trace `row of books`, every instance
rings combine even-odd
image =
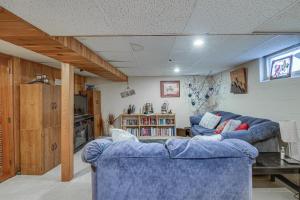
[[[171,125],[175,124],[175,119],[160,118],[159,121],[159,125],[166,125],[173,124]]]
[[[127,119],[123,120],[122,124],[125,125],[138,125],[138,119]]]
[[[132,135],[139,136],[139,129],[137,128],[127,128],[126,131],[130,132]]]
[[[142,117],[141,120],[141,125],[156,125],[157,124],[156,119],[157,118],[153,117],[149,116],[150,117]]]
[[[142,128],[141,131],[140,135],[143,136],[174,136],[176,135],[175,128]]]

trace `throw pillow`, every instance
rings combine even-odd
[[[112,137],[113,142],[122,141],[126,141],[131,140],[139,142],[137,141],[139,141],[136,136],[133,135],[129,132],[122,129],[118,129],[115,128],[111,129],[110,130]]]
[[[235,130],[235,131],[242,130],[248,130],[249,129],[249,125],[247,123],[243,123],[239,125]]]
[[[218,116],[208,112],[206,112],[202,118],[199,124],[201,126],[205,128],[212,129],[214,129],[220,121],[221,120],[221,116]]]
[[[223,134],[223,132],[227,132],[234,131],[241,123],[241,121],[239,120],[234,120],[232,119],[228,121],[228,122],[224,128],[222,132]]]
[[[223,133],[222,132],[224,128],[228,122],[230,120],[227,120],[218,125],[214,133],[217,134]]]

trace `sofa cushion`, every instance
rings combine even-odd
[[[233,119],[237,119],[235,118],[242,116],[240,115],[229,112],[221,111],[213,111],[215,112],[211,112],[215,114],[217,113],[220,114],[221,118],[222,116],[220,123],[221,123],[228,120]]]
[[[199,124],[200,126],[210,129],[214,129],[220,121],[221,120],[221,116],[218,116],[214,114],[207,112],[206,112],[204,116],[202,118]]]
[[[267,119],[257,118],[246,116],[239,116],[241,117],[237,117],[236,120],[240,120],[242,123],[246,123],[251,127],[258,124],[270,121],[270,120]]]
[[[191,129],[192,134],[195,135],[213,135],[215,131],[215,129],[208,129],[198,125],[194,125]]]
[[[102,157],[103,159],[107,158],[111,159],[112,158],[138,158],[136,157],[143,158],[151,158],[160,157],[158,158],[169,157],[168,152],[166,149],[164,144],[158,143],[145,143],[133,141],[125,141],[121,142],[117,142],[113,143],[103,152]]]
[[[169,139],[166,143],[166,148],[168,149],[171,158],[199,159],[212,158],[225,158],[246,157],[255,158],[258,154],[257,149],[248,143],[241,140],[234,139],[230,139],[221,141],[206,141],[200,140],[178,139]]]

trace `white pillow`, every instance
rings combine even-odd
[[[241,123],[241,121],[240,120],[236,120],[230,119],[232,120],[229,120],[222,131],[222,133],[225,132],[234,131]]]
[[[137,141],[139,141],[136,136],[133,135],[129,132],[122,129],[119,129],[114,128],[110,129],[110,134],[111,132],[113,142],[122,141],[126,141],[131,140],[139,142]]]
[[[198,135],[193,137],[192,140],[208,141],[221,141],[222,139],[222,135],[220,134],[214,134],[216,135],[206,136],[202,135]]]
[[[220,121],[221,120],[221,116],[218,116],[208,112],[206,112],[202,118],[199,124],[201,126],[205,128],[212,129],[214,129]]]

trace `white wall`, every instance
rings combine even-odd
[[[169,103],[169,107],[172,111],[176,113],[176,123],[177,127],[184,127],[189,126],[189,116],[193,114],[193,110],[191,106],[184,88],[184,84],[186,77],[182,76],[175,77],[129,77],[129,86],[136,91],[136,95],[125,98],[121,98],[120,93],[127,87],[127,83],[121,83],[106,81],[104,81],[98,78],[92,78],[88,79],[88,83],[95,84],[97,88],[101,91],[102,101],[102,114],[104,119],[107,119],[108,114],[111,113],[115,114],[117,116],[122,113],[124,108],[127,108],[129,104],[134,104],[136,107],[136,112],[138,113],[144,104],[147,102],[153,103],[154,108],[154,112],[160,113],[163,102],[168,101]],[[181,85],[180,94],[180,98],[160,98],[160,81],[166,80],[180,80],[180,87]]]
[[[219,95],[215,98],[218,105],[217,109],[222,110],[229,111],[240,114],[265,118],[271,119],[275,121],[282,120],[296,120],[299,131],[300,131],[300,78],[294,78],[275,80],[264,82],[261,83],[259,79],[259,70],[260,60],[255,60],[238,66],[247,68],[248,72],[248,94],[234,94],[230,93],[230,76],[229,71],[224,72],[215,76],[219,79],[222,74],[223,82]]]

